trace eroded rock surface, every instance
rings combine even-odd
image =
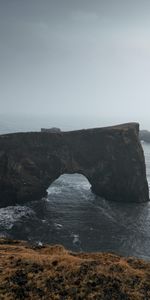
[[[40,198],[46,195],[46,191],[50,184],[61,175],[65,173],[81,173],[88,179],[91,184],[93,192],[109,200],[120,201],[134,201],[141,202],[148,201],[149,197],[145,166],[145,161],[142,148],[139,139],[139,126],[136,122],[117,126],[59,133],[39,132],[18,133],[3,135],[0,136],[0,205],[3,206],[11,205]]]

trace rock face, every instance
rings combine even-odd
[[[142,147],[140,143],[138,135],[140,126],[136,123],[130,123],[117,126],[57,133],[41,132],[17,133],[0,136],[0,205],[5,206],[41,198],[46,195],[46,191],[50,184],[61,175],[65,173],[79,173],[84,175],[90,182],[93,192],[109,200],[126,202],[129,201],[143,202],[149,200],[148,186],[146,177],[145,162]]]

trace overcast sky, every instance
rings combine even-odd
[[[0,113],[10,113],[60,116],[66,118],[67,116],[89,118],[97,120],[104,120],[109,123],[117,123],[129,121],[140,121],[143,127],[150,127],[150,7],[150,1],[139,0],[41,0],[0,0]]]

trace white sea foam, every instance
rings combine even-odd
[[[54,223],[55,228],[59,230],[62,229],[63,225],[58,223]]]
[[[73,238],[73,244],[76,244],[80,242],[79,237],[79,235],[77,234],[73,234],[71,235]]]
[[[32,209],[25,206],[8,206],[10,207],[1,208],[0,211],[0,227],[9,230],[11,229],[15,222],[19,221],[22,217],[30,217],[34,215],[35,214],[33,210]]]
[[[56,186],[50,186],[47,191],[49,195],[52,194],[56,194],[54,195],[59,194],[62,192],[62,188],[60,187],[56,187],[58,186],[54,187]]]
[[[46,223],[47,221],[48,220],[42,219],[42,223]]]
[[[78,174],[74,174],[68,175],[69,174],[65,174],[63,175],[62,175],[56,180],[54,182],[48,189],[48,194],[59,194],[63,192],[67,192],[70,189],[74,189],[80,192],[87,190],[89,190],[91,186],[87,179],[82,175]]]

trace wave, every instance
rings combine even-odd
[[[35,213],[31,208],[24,206],[8,206],[10,207],[1,208],[0,211],[0,229],[2,230],[3,228],[7,230],[9,230],[13,227],[14,223],[18,221],[23,217],[30,217],[32,218]]]

